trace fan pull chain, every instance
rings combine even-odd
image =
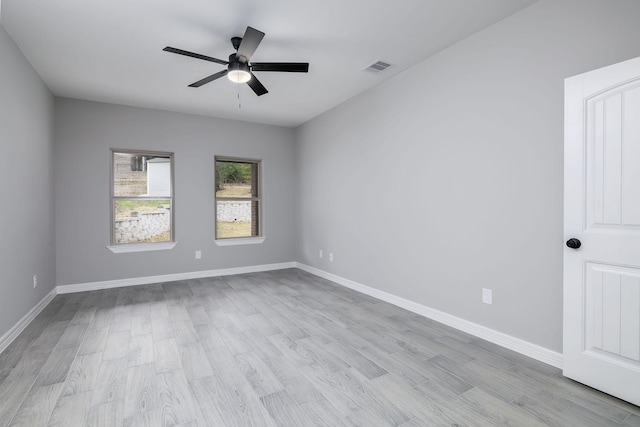
[[[237,87],[238,93],[237,91],[238,104],[239,110],[241,109],[241,105],[240,92],[240,85],[238,82]]]

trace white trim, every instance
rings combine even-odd
[[[282,263],[221,269],[161,275],[124,279],[65,285],[58,285],[57,290],[58,294],[63,294],[96,290],[116,288],[174,281],[231,275],[258,272],[277,270],[297,267],[295,262]]]
[[[529,342],[480,325],[397,296],[341,277],[301,263],[295,263],[297,268],[326,279],[348,288],[392,304],[428,318],[439,322],[519,353],[550,365],[561,369],[563,365],[563,355],[559,353]]]
[[[35,306],[24,316],[8,331],[0,338],[0,354],[4,351],[37,316],[53,299],[57,294],[56,288],[55,288],[50,292]]]
[[[63,294],[79,292],[182,280],[269,271],[291,268],[298,268],[309,273],[370,296],[397,306],[452,327],[555,367],[562,368],[563,362],[562,354],[523,340],[417,303],[397,296],[344,278],[298,262],[281,263],[172,274],[77,284],[65,285],[59,285],[46,296],[33,308],[12,328],[0,338],[0,353],[6,349],[11,343],[50,302],[58,294]]]
[[[266,239],[266,237],[254,237],[250,238],[238,238],[220,239],[214,240],[215,244],[219,246],[247,245],[254,244],[259,244],[263,243]]]
[[[142,252],[153,251],[166,250],[170,250],[174,248],[177,244],[177,242],[159,242],[155,243],[143,243],[127,244],[107,246],[107,249],[114,253],[121,253]]]

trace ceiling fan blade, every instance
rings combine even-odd
[[[245,58],[243,61],[249,62],[263,38],[265,33],[248,26],[243,37],[239,47],[238,48],[236,58],[241,59],[241,57]]]
[[[309,63],[252,63],[251,66],[252,71],[265,71],[288,72],[300,72],[307,73],[309,68]]]
[[[167,46],[162,50],[167,52],[174,53],[199,59],[208,61],[224,65],[228,65],[229,62],[215,58],[195,53],[175,48]]]
[[[224,76],[228,73],[227,69],[221,71],[207,77],[191,84],[190,83],[189,87],[199,87],[203,85],[211,82],[219,78]]]
[[[255,76],[254,74],[251,74],[251,78],[247,83],[256,94],[258,96],[264,95],[265,94],[269,92]]]

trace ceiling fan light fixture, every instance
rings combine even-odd
[[[236,61],[229,64],[228,69],[227,77],[232,81],[236,83],[244,83],[248,82],[251,78],[251,74],[249,70],[249,66],[245,63]]]

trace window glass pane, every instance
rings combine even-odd
[[[171,197],[171,159],[168,157],[114,152],[113,167],[113,173],[114,179],[113,188],[115,197],[134,197],[139,196],[162,197]]]
[[[147,242],[166,242],[171,241],[171,199],[144,200],[128,199],[114,200],[114,215],[115,221],[114,238],[116,244]]]
[[[217,205],[217,216],[216,235],[218,239],[228,238],[249,237],[259,236],[259,225],[258,221],[259,215],[259,201],[242,201],[218,200]]]
[[[249,198],[258,196],[257,191],[256,179],[257,175],[257,164],[253,163],[249,163],[228,161],[216,161],[216,197],[230,197]]]

